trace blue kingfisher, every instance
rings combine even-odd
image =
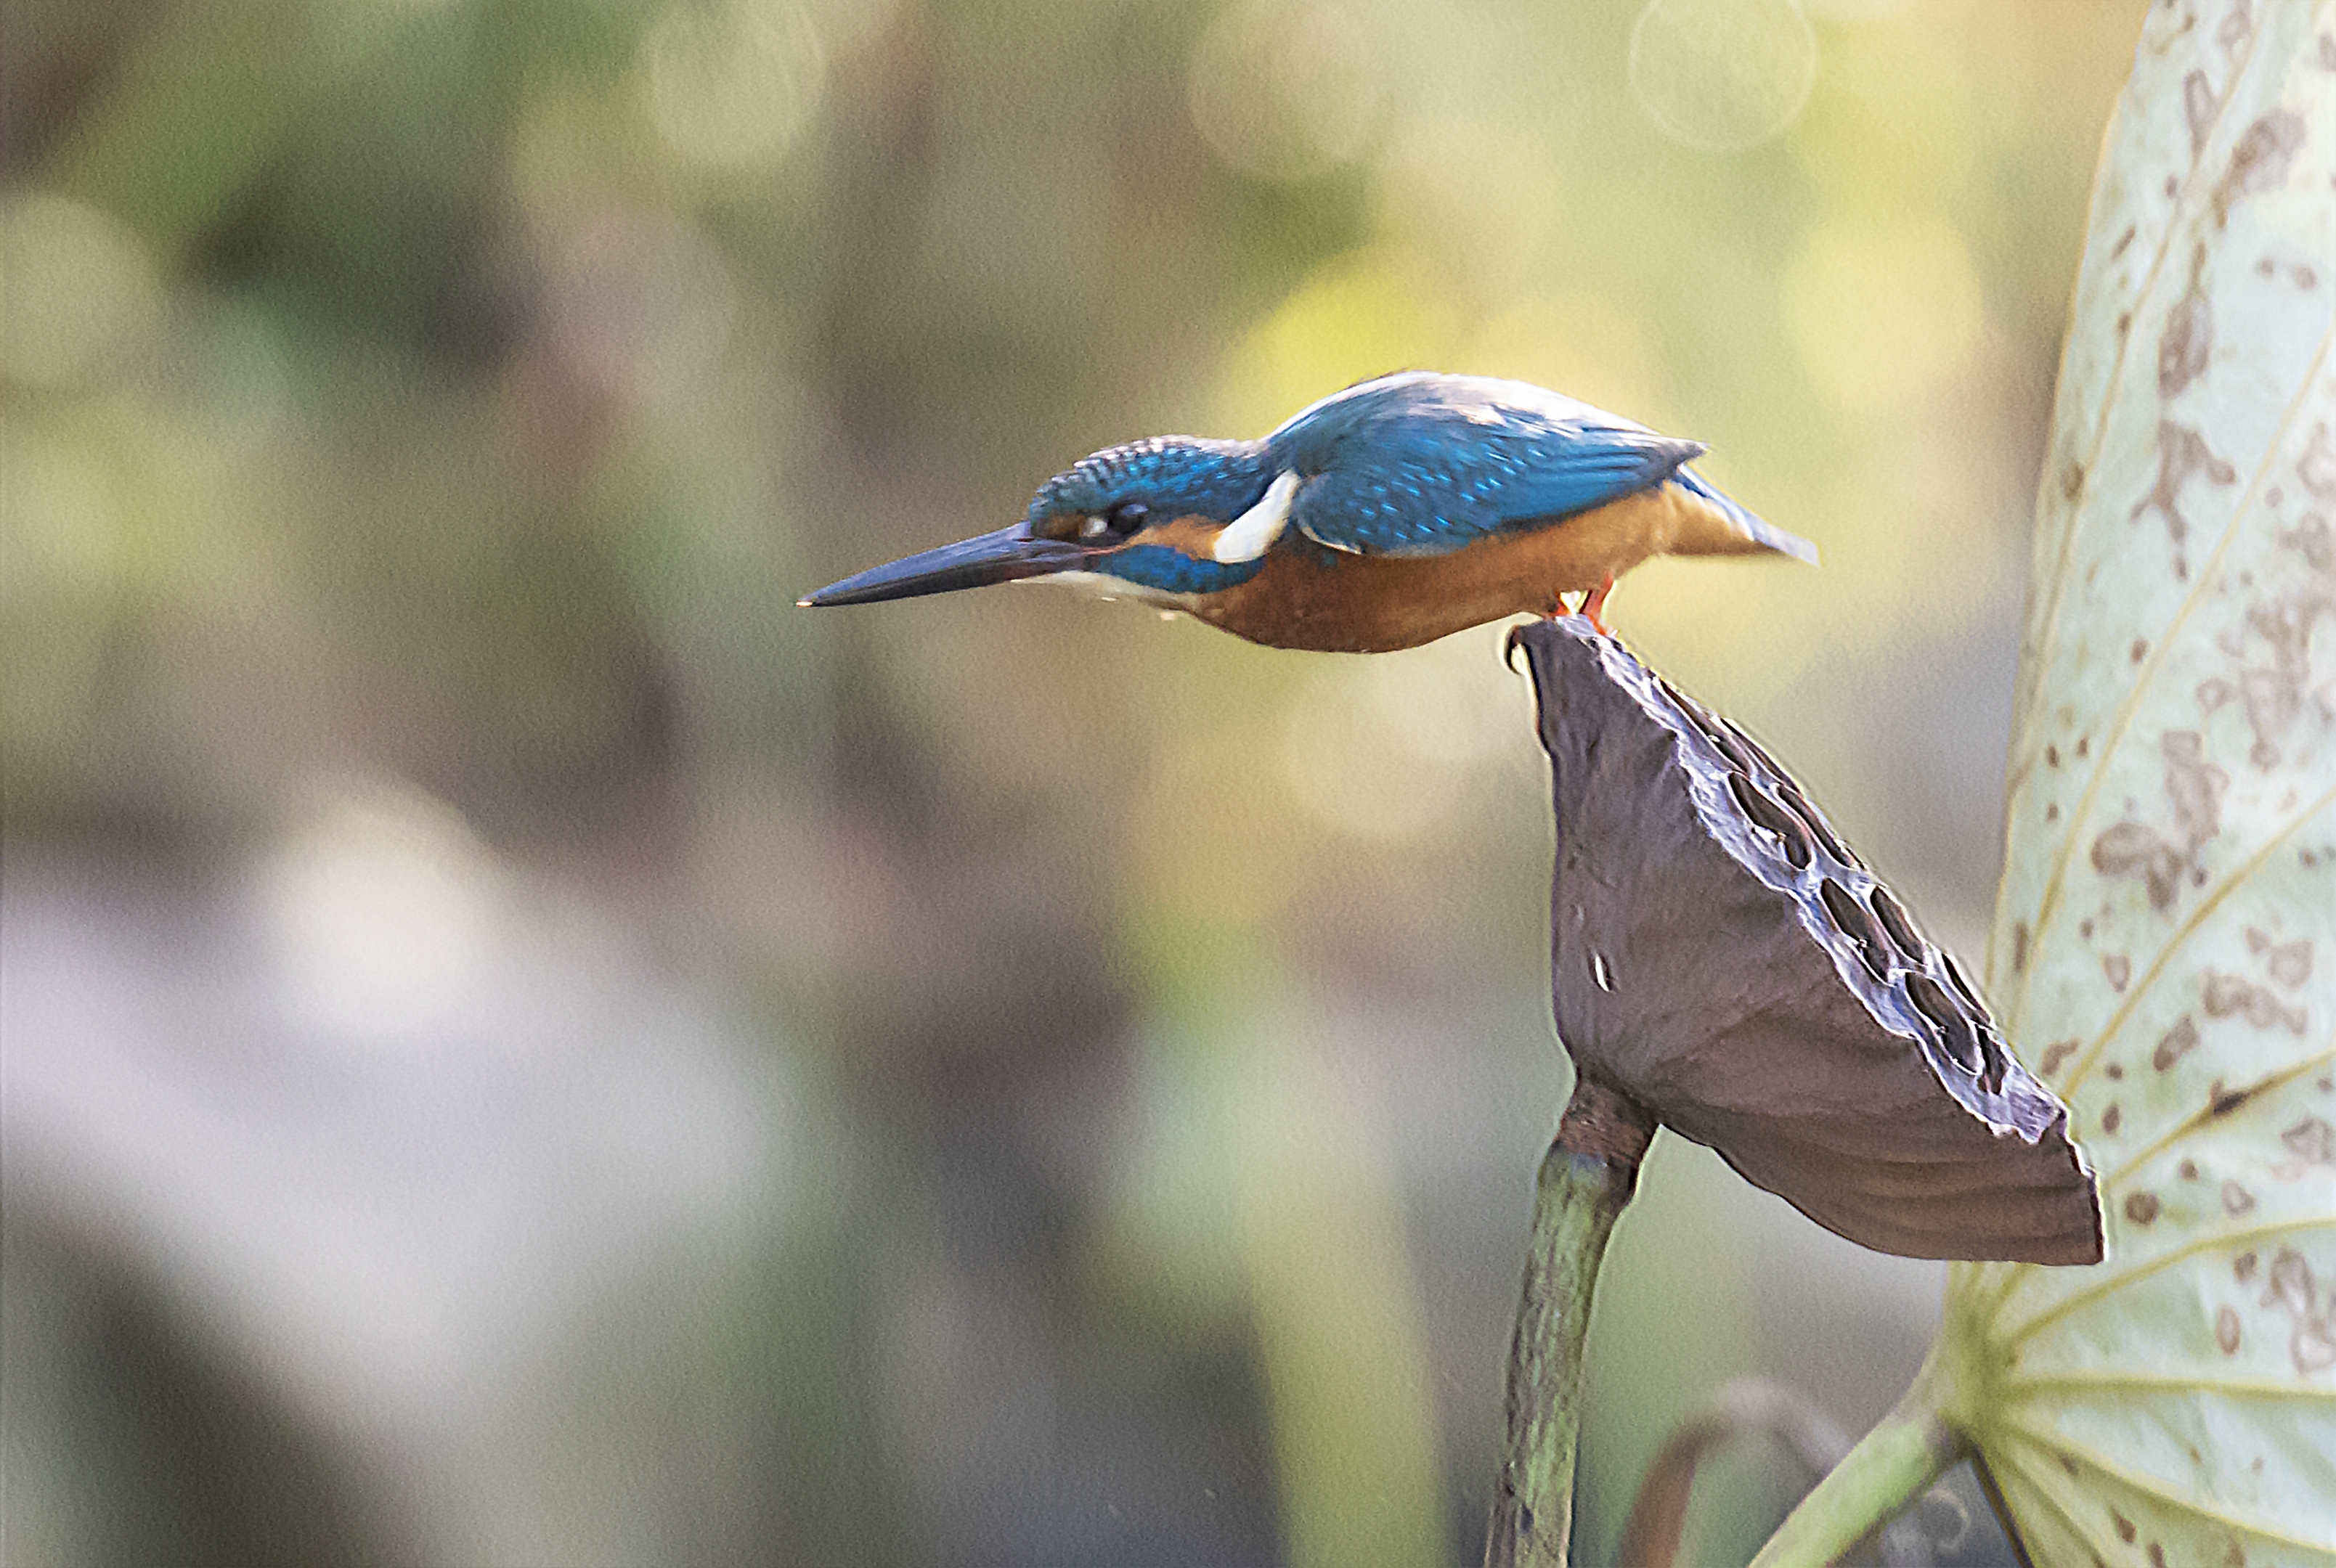
[[[1652,556],[1776,553],[1815,563],[1815,546],[1752,515],[1686,466],[1707,450],[1527,382],[1409,371],[1364,382],[1312,404],[1257,441],[1158,436],[1097,451],[1045,483],[1020,524],[861,572],[799,601],[803,606],[868,603],[1038,577],[1074,582],[1193,616],[1259,644],[1319,651],[1378,652],[1416,646],[1473,625],[1518,614],[1567,614],[1566,593],[1595,621],[1616,576]]]

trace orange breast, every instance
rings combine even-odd
[[[1683,519],[1671,486],[1662,486],[1538,530],[1491,536],[1447,555],[1429,557],[1360,556],[1314,548],[1277,547],[1260,574],[1243,585],[1191,601],[1190,614],[1252,642],[1285,648],[1339,652],[1382,652],[1416,646],[1473,625],[1519,614],[1559,613],[1561,593],[1591,589],[1670,547]]]

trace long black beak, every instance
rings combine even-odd
[[[921,553],[856,574],[797,601],[800,606],[818,606],[869,603],[943,593],[1076,569],[1090,554],[1075,544],[1032,536],[1026,523]]]

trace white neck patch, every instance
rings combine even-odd
[[[1286,527],[1300,479],[1294,471],[1284,471],[1275,478],[1261,498],[1217,536],[1212,553],[1219,563],[1233,564],[1249,562],[1260,557]]]
[[[1125,600],[1166,606],[1183,606],[1190,597],[1105,573],[1070,570],[1019,581],[1061,585],[1105,600]]]

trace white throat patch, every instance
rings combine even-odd
[[[1261,557],[1285,528],[1300,479],[1294,471],[1284,471],[1273,479],[1261,499],[1230,525],[1216,538],[1212,554],[1218,562],[1229,564],[1250,562]]]

